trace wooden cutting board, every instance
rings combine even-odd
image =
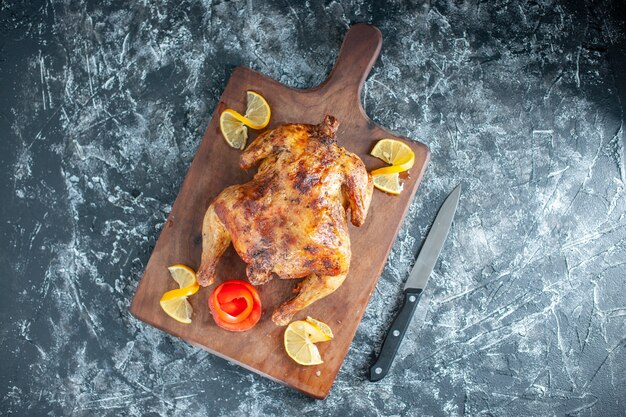
[[[145,322],[257,373],[319,399],[327,396],[344,359],[424,171],[429,157],[427,146],[392,133],[374,124],[364,112],[360,102],[361,88],[380,51],[382,40],[381,32],[373,26],[358,23],[347,32],[334,68],[325,82],[316,88],[301,90],[290,88],[250,69],[239,67],[234,70],[215,111],[148,263],[130,308],[132,314]],[[176,287],[166,267],[180,262],[197,269],[201,256],[201,229],[204,213],[210,203],[225,187],[250,180],[254,172],[245,172],[239,168],[240,151],[230,148],[222,138],[219,128],[219,116],[224,109],[233,108],[243,113],[246,106],[246,90],[253,90],[265,96],[272,110],[270,129],[284,123],[320,123],[326,113],[335,116],[341,123],[337,133],[338,143],[361,157],[369,170],[386,165],[368,154],[381,137],[405,139],[416,153],[415,163],[404,183],[404,190],[400,196],[391,196],[376,190],[364,225],[359,228],[351,226],[352,260],[348,277],[337,291],[297,314],[295,319],[302,319],[309,315],[330,325],[336,337],[332,341],[318,344],[324,364],[307,367],[296,364],[285,353],[283,347],[284,327],[278,327],[271,320],[271,312],[292,294],[291,289],[300,280],[281,280],[277,278],[258,288],[264,306],[261,321],[251,330],[241,333],[228,332],[216,326],[207,307],[207,299],[214,286],[203,288],[189,299],[194,309],[191,325],[177,323],[160,309],[159,300],[163,293]],[[246,279],[245,266],[231,246],[221,260],[217,272],[218,282],[231,279]],[[257,134],[252,132],[249,143]]]

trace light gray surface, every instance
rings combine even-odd
[[[2,3],[0,55],[0,164],[5,179],[2,183],[1,318],[0,411],[6,415],[419,415],[542,415],[617,416],[626,413],[625,181],[623,107],[626,99],[624,33],[616,5],[606,2],[567,7],[557,2],[437,2],[416,6],[398,2],[377,6],[354,1],[307,3],[272,0],[268,2],[129,2],[125,7],[75,1],[43,2],[41,6]],[[433,155],[421,187],[329,398],[323,402],[311,400],[168,336],[130,317],[128,308],[144,266],[233,66],[246,65],[289,85],[305,88],[319,84],[330,70],[343,37],[351,22],[374,22],[383,33],[383,51],[363,90],[365,111],[379,124],[429,145]],[[399,303],[402,286],[421,241],[444,197],[460,182],[464,190],[452,231],[390,375],[378,384],[367,383],[365,373]]]

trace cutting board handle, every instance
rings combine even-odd
[[[355,99],[360,107],[360,96],[362,87],[381,50],[382,40],[382,36],[380,30],[376,27],[371,25],[361,23],[352,26],[348,31],[341,46],[338,57],[334,66],[326,81],[322,84],[321,88],[332,94],[336,94],[349,95],[351,99]]]

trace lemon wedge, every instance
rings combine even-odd
[[[401,193],[403,189],[403,185],[400,184],[399,179],[399,173],[393,173],[391,174],[387,174],[377,175],[373,176],[373,183],[375,187],[382,191],[392,194],[397,195]]]
[[[160,305],[164,312],[179,322],[187,324],[191,323],[191,317],[193,309],[187,298],[195,293],[199,290],[199,286],[197,282],[195,271],[187,266],[180,264],[167,267],[172,277],[179,285],[179,289],[172,290],[164,293],[160,301]]]
[[[383,175],[403,172],[408,170],[413,167],[415,159],[415,155],[411,148],[404,142],[394,139],[381,139],[376,144],[371,152],[371,155],[378,158],[391,165],[391,166],[374,170],[371,172],[372,176]]]
[[[289,324],[284,333],[284,346],[287,354],[291,358],[298,364],[308,366],[322,364],[323,360],[315,343],[317,341],[325,341],[330,340],[325,332],[315,325],[307,321],[299,320]]]

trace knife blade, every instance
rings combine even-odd
[[[406,282],[404,288],[404,298],[403,303],[388,331],[377,359],[370,369],[369,379],[373,382],[381,380],[388,372],[390,368],[418,304],[422,292],[426,285],[438,258],[451,226],[460,199],[461,187],[459,184],[448,196],[442,205],[429,232]]]

